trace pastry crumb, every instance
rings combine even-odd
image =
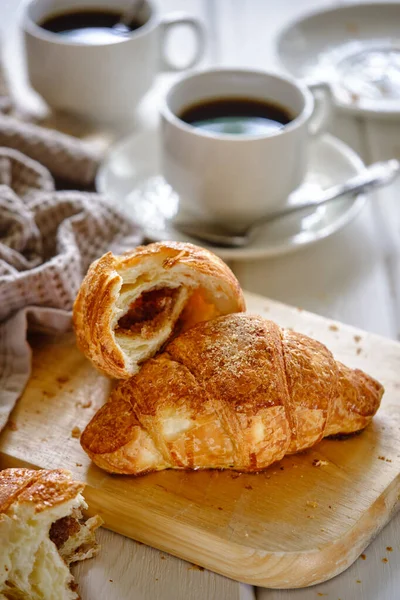
[[[382,557],[382,562],[385,563],[389,562],[388,561],[388,560],[385,556],[383,559]]]
[[[361,354],[362,350],[362,348],[358,347],[356,351],[356,354],[359,355]]]
[[[82,465],[82,463],[76,463],[77,468],[78,467],[81,467]]]
[[[90,408],[92,406],[92,402],[93,401],[89,400],[85,402],[76,402],[75,405],[77,407],[86,408]]]
[[[320,597],[326,596],[329,594],[319,592],[316,594]]]
[[[245,487],[245,489],[250,490],[254,489],[253,488],[251,485],[247,485],[243,487]]]
[[[108,581],[112,583],[114,581],[112,579],[108,579],[110,580]]]
[[[361,340],[362,339],[360,335],[354,335],[354,341],[357,343],[359,343]]]
[[[71,437],[75,438],[79,438],[81,434],[81,431],[79,427],[75,426],[72,430],[71,433]]]
[[[390,546],[387,546],[386,549],[388,552],[392,552],[393,550],[394,549]]]
[[[387,459],[383,456],[378,456],[378,459],[384,461]]]
[[[362,560],[366,560],[366,555],[365,554],[361,554],[361,556],[360,556]]]
[[[318,507],[318,503],[314,501],[308,501],[306,502],[307,506],[314,508],[317,508]]]
[[[161,555],[160,558],[161,560],[165,560],[167,558],[163,555]]]
[[[195,570],[204,571],[204,567],[194,564],[193,564],[187,569],[190,570]]]
[[[337,325],[333,324],[329,325],[329,330],[334,331],[338,331],[339,329]]]
[[[393,460],[387,458],[386,457],[385,462],[387,462],[391,463],[392,461]]]
[[[312,465],[316,467],[326,466],[330,463],[329,462],[324,460],[318,459],[314,459],[312,463]]]
[[[218,507],[217,506],[218,510],[222,511],[224,509],[222,507]]]
[[[357,579],[356,582],[357,583],[359,583],[360,585],[361,581],[362,580]]]

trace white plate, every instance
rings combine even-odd
[[[285,27],[277,37],[277,54],[284,67],[295,77],[327,81],[331,83],[336,105],[340,108],[356,114],[391,117],[400,115],[400,3],[357,3],[306,15]]]
[[[199,245],[198,241],[182,234],[175,229],[171,220],[177,214],[179,199],[160,174],[160,151],[159,138],[156,131],[149,131],[139,133],[126,139],[112,149],[98,173],[96,180],[96,186],[98,191],[106,194],[143,228],[146,238],[153,241],[171,240],[190,241]],[[305,245],[313,243],[334,233],[352,220],[364,204],[365,199],[363,195],[356,198],[344,198],[318,208],[286,217],[261,227],[252,241],[246,248],[235,249],[208,247],[225,260],[239,260],[256,259],[274,256],[294,251]],[[290,204],[300,202],[305,195],[310,196],[322,189],[341,182],[360,172],[365,167],[357,154],[341,141],[327,134],[313,142],[310,148],[309,171],[305,182],[289,199]]]

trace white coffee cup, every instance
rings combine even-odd
[[[115,41],[92,45],[84,44],[62,35],[45,30],[40,25],[48,16],[84,9],[110,9],[123,12],[130,6],[133,0],[27,0],[23,8],[22,24],[24,35],[28,73],[32,87],[39,93],[52,108],[70,112],[94,121],[113,122],[131,118],[139,102],[151,86],[159,69],[182,70],[169,62],[164,49],[166,36],[175,25],[185,25],[191,27],[197,39],[197,49],[195,54],[183,68],[191,67],[200,60],[204,50],[204,33],[202,25],[197,19],[182,13],[161,18],[153,4],[146,0],[140,12],[140,19],[144,24],[125,37],[115,36]]]
[[[323,130],[328,114],[328,102],[315,102],[312,92],[308,88],[288,77],[255,70],[216,68],[188,75],[173,85],[167,94],[161,106],[161,124],[163,173],[167,181],[178,194],[180,199],[179,210],[180,215],[221,223],[235,228],[254,223],[259,218],[284,206],[289,196],[301,183],[307,171],[307,151],[310,138]],[[281,129],[271,134],[261,135],[242,135],[213,133],[184,122],[180,117],[184,109],[210,99],[235,97],[269,101],[286,109],[294,118]],[[325,88],[324,83],[314,87]]]

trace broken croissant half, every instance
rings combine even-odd
[[[120,256],[114,256],[110,251],[92,264],[81,286],[74,305],[73,316],[78,346],[100,371],[114,378],[128,378],[138,372],[140,364],[155,354],[167,340],[197,323],[222,315],[243,311],[245,307],[244,297],[237,280],[225,263],[209,251],[187,243],[164,242],[142,246]]]
[[[259,317],[245,314],[233,314],[197,324],[168,344],[162,353],[146,362],[135,377],[117,384],[109,400],[94,416],[83,432],[81,439],[82,447],[98,466],[110,472],[136,475],[169,468],[182,469],[230,468],[244,472],[260,471],[289,454],[309,448],[326,436],[357,431],[366,427],[379,407],[383,391],[381,384],[360,370],[349,368],[337,361],[324,345],[302,334],[280,328],[277,324]]]
[[[94,556],[98,551],[94,532],[102,523],[101,518],[97,516],[84,520],[81,510],[88,508],[81,493],[85,485],[72,480],[70,472],[63,470],[6,469],[0,472],[0,600],[74,600],[79,599],[75,582],[69,570],[69,564]]]

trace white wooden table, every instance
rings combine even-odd
[[[374,197],[352,224],[329,239],[291,255],[263,261],[233,264],[233,268],[246,289],[277,299],[391,338],[400,340],[400,183]],[[113,533],[103,530],[98,534],[104,549],[97,558],[76,567],[82,598],[87,600],[306,600],[322,597],[334,600],[398,600],[400,596],[400,513],[365,552],[366,559],[360,559],[344,573],[327,583],[303,590],[287,591],[256,589],[196,568],[192,565]],[[283,24],[309,9],[340,4],[329,0],[180,0],[157,0],[161,11],[186,10],[202,18],[206,25],[209,37],[208,49],[204,64],[254,66],[275,70],[279,68],[274,53],[273,36]],[[366,162],[391,157],[400,158],[400,122],[383,122],[336,116],[330,130],[358,151]],[[15,21],[19,0],[0,0],[0,24],[4,45],[5,58],[14,75],[13,82],[19,96],[23,98],[25,91],[21,57],[18,51]],[[171,51],[178,54],[188,39],[182,31]]]

